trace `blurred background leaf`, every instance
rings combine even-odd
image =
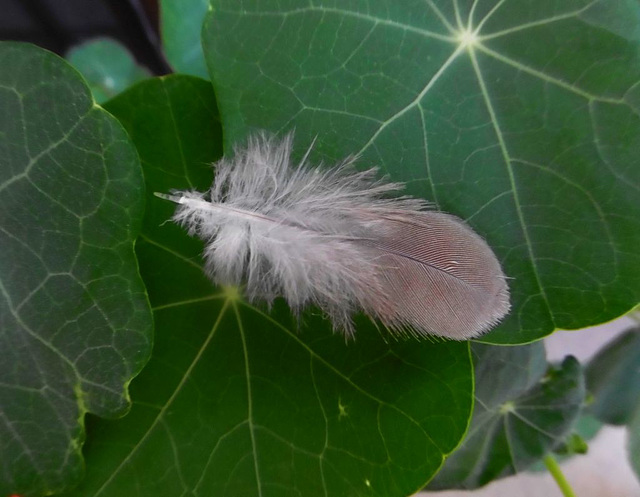
[[[635,414],[635,415],[629,424],[627,428],[628,440],[627,444],[629,460],[634,471],[640,483],[640,409],[638,409]]]
[[[113,97],[135,83],[140,81],[150,76],[149,70],[138,65],[128,50],[122,45],[114,40],[104,38],[88,41],[71,49],[66,56],[67,60],[82,74],[89,86],[96,102],[101,103]]]
[[[208,79],[209,75],[206,66],[202,49],[201,34],[203,21],[209,7],[209,0],[160,0],[160,18],[163,47],[168,60],[176,72],[193,75]]]
[[[588,412],[604,423],[616,425],[623,425],[629,423],[640,406],[640,326],[628,330],[602,349],[598,353],[588,364],[586,368],[586,379],[587,389],[593,398],[593,402],[588,406]]]

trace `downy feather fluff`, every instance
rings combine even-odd
[[[244,285],[248,300],[272,302],[276,297],[283,296],[296,314],[309,305],[319,306],[331,319],[335,327],[349,336],[353,334],[352,315],[360,310],[379,320],[391,330],[463,340],[477,336],[494,326],[509,310],[509,292],[499,262],[486,242],[458,218],[444,213],[426,210],[427,204],[419,199],[389,195],[402,189],[404,185],[377,178],[376,168],[358,172],[353,166],[354,158],[348,158],[333,168],[315,168],[308,165],[307,154],[297,166],[291,163],[292,134],[281,140],[261,134],[250,138],[245,149],[236,148],[234,158],[224,158],[215,164],[215,178],[209,192],[174,191],[172,195],[157,194],[179,204],[173,219],[205,242],[204,256],[206,273],[214,282],[226,285]]]

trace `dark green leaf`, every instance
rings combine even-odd
[[[48,495],[78,481],[84,471],[81,450],[84,439],[84,416],[87,411],[107,418],[123,415],[129,407],[128,383],[140,370],[150,355],[152,324],[148,302],[134,256],[133,245],[143,214],[143,180],[137,154],[121,125],[92,101],[89,90],[73,68],[52,53],[20,43],[1,43],[0,50],[0,234],[1,257],[0,346],[3,353],[0,370],[0,401],[2,416],[0,427],[0,494]]]
[[[202,50],[201,38],[202,24],[209,6],[209,0],[160,0],[161,12],[161,27],[163,46],[168,60],[177,72],[208,78],[208,74]]]
[[[585,439],[577,433],[571,433],[560,445],[554,448],[554,453],[559,455],[568,456],[576,454],[586,454],[588,451],[588,445]]]
[[[496,343],[524,343],[543,336],[558,328],[574,329],[606,321],[625,313],[640,300],[640,158],[640,53],[637,45],[640,4],[634,1],[582,0],[554,1],[446,0],[399,2],[395,0],[348,1],[214,0],[203,31],[204,51],[224,121],[226,146],[241,140],[254,127],[280,132],[295,127],[301,154],[317,135],[316,157],[335,159],[360,152],[362,164],[377,164],[395,180],[406,181],[409,193],[430,199],[443,209],[465,218],[495,249],[510,279],[514,307],[510,317],[484,340]]]
[[[424,485],[440,466],[444,455],[453,450],[465,432],[471,408],[472,373],[467,343],[389,342],[369,322],[358,322],[357,341],[346,344],[319,315],[307,314],[299,328],[287,308],[279,304],[272,312],[245,304],[233,289],[214,288],[203,275],[200,256],[201,244],[172,223],[165,223],[175,206],[150,195],[154,191],[166,192],[173,188],[208,188],[213,174],[207,163],[221,156],[221,135],[211,85],[193,77],[175,76],[142,83],[109,103],[106,107],[121,120],[138,146],[147,180],[149,208],[137,254],[155,313],[157,337],[151,362],[131,386],[134,405],[129,416],[116,422],[95,421],[87,446],[88,476],[74,496],[121,496],[136,490],[138,496],[206,495],[239,497],[298,495],[312,496],[409,495]]]
[[[604,423],[619,425],[627,424],[640,407],[640,327],[636,327],[625,332],[605,347],[590,361],[585,370],[587,390],[593,395],[593,401],[587,411]]]
[[[111,98],[135,83],[151,76],[148,70],[138,65],[128,50],[117,41],[110,39],[97,39],[82,44],[71,49],[67,55],[68,60],[86,79],[96,101],[101,103]]]
[[[452,488],[476,488],[496,479],[527,469],[567,437],[580,411],[585,393],[583,373],[579,363],[572,357],[566,358],[560,367],[550,367],[544,375],[546,365],[543,344],[539,343],[518,347],[499,347],[476,344],[472,345],[476,377],[476,402],[473,418],[465,441],[447,460],[428,488],[434,490]]]

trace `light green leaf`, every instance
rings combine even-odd
[[[519,347],[499,347],[476,344],[472,346],[475,366],[476,390],[476,403],[469,431],[463,443],[447,460],[428,488],[434,490],[454,488],[472,489],[486,484],[493,480],[528,469],[568,436],[580,412],[585,393],[583,373],[579,363],[572,357],[565,358],[561,366],[548,368],[546,374],[543,343],[538,343]]]
[[[0,406],[0,495],[20,494],[32,496],[57,492],[78,481],[84,472],[81,450],[84,439],[84,415],[88,412],[108,418],[123,415],[129,407],[128,383],[140,370],[150,355],[152,323],[147,299],[132,248],[142,220],[144,184],[136,152],[119,122],[93,103],[89,90],[72,67],[50,52],[21,43],[0,43],[0,232],[0,295],[0,349],[4,352],[0,368]]]
[[[357,340],[347,343],[320,316],[309,313],[298,326],[287,307],[278,303],[272,312],[246,304],[232,289],[213,288],[201,271],[201,243],[167,220],[175,206],[152,196],[150,192],[192,187],[202,189],[210,185],[213,173],[207,163],[220,157],[221,132],[211,86],[202,80],[182,75],[141,83],[108,104],[107,108],[122,121],[139,148],[147,182],[149,209],[137,250],[155,314],[157,337],[152,360],[131,386],[134,405],[129,416],[116,422],[95,421],[87,446],[87,478],[73,496],[122,496],[135,491],[138,496],[192,495],[241,497],[298,495],[319,496],[409,495],[422,487],[441,465],[443,456],[455,448],[466,429],[471,407],[472,376],[468,344],[396,341],[382,335],[367,321],[358,322]]]
[[[96,39],[84,43],[73,48],[67,53],[67,59],[86,79],[96,101],[101,103],[116,95],[130,86],[150,76],[149,70],[138,65],[128,50],[117,41],[110,39]]]
[[[255,127],[281,132],[295,127],[300,155],[317,135],[315,158],[339,159],[349,154],[361,154],[362,165],[377,164],[394,179],[408,183],[408,192],[431,200],[440,208],[460,216],[489,241],[503,263],[511,287],[513,307],[510,318],[483,339],[495,343],[524,343],[541,337],[558,328],[575,329],[610,320],[626,312],[640,301],[640,78],[640,54],[637,39],[640,4],[631,1],[593,0],[542,1],[466,0],[395,1],[214,0],[203,30],[204,51],[224,122],[226,147],[241,140]]]
[[[167,58],[176,72],[188,74],[205,78],[209,78],[202,49],[201,38],[202,24],[209,6],[209,0],[160,0],[161,14],[161,31],[164,50]]]

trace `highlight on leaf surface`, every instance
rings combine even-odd
[[[509,291],[500,263],[486,242],[458,218],[444,213],[426,210],[427,204],[420,199],[387,195],[402,189],[404,185],[377,178],[376,168],[358,172],[353,166],[355,158],[350,157],[330,168],[312,168],[307,161],[308,154],[296,165],[291,162],[293,135],[289,134],[281,141],[264,133],[249,138],[246,149],[236,148],[234,158],[224,158],[215,164],[215,181],[208,192],[185,191],[156,195],[179,204],[173,219],[205,242],[205,270],[215,283],[227,285],[245,285],[248,299],[271,302],[282,295],[296,314],[308,305],[316,305],[330,317],[335,327],[349,336],[353,335],[352,315],[360,309],[395,332],[406,332],[417,336],[434,335],[460,340],[476,337],[494,326],[509,311]]]

